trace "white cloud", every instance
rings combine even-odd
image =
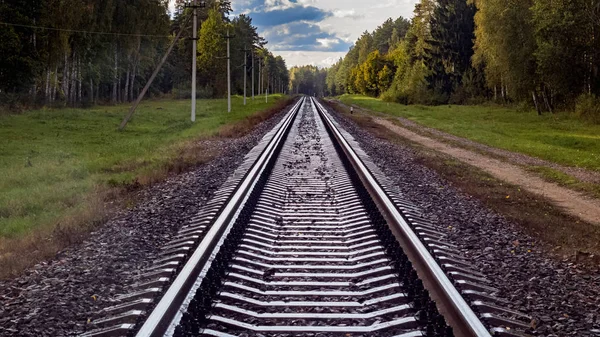
[[[346,10],[337,9],[332,11],[335,18],[344,18],[359,19],[364,17],[364,15],[362,14],[357,14],[355,10],[354,9]]]
[[[321,45],[316,49],[325,49],[336,45],[340,51],[340,45],[352,43],[365,31],[372,31],[389,18],[395,19],[401,16],[408,18],[412,17],[415,5],[420,0],[378,0],[372,1],[362,0],[239,0],[233,0],[233,7],[238,13],[257,3],[264,4],[266,11],[272,11],[276,9],[284,9],[303,6],[312,6],[332,14],[316,24],[324,34],[316,41]],[[290,52],[278,51],[287,60],[289,65],[310,64],[322,66],[333,62],[325,61],[331,55],[335,55],[336,60],[341,53],[331,53],[328,57],[326,52]],[[279,44],[278,48],[287,50],[294,49],[289,44]],[[280,26],[278,32],[283,35],[293,33]],[[276,32],[276,27],[264,28],[271,31],[260,31],[261,34]],[[269,47],[275,47],[272,43]]]
[[[286,60],[286,65],[290,68],[294,66],[311,65],[317,66],[322,68],[329,67],[339,60],[342,57],[347,53],[343,52],[332,52],[310,51],[275,51],[272,53],[277,56],[281,56]]]
[[[410,19],[413,15],[414,8],[418,0],[380,0],[376,1],[340,0],[326,0],[318,1],[317,7],[334,12],[334,15],[319,23],[320,27],[327,32],[333,34],[347,42],[350,41],[354,42],[365,30],[372,31],[384,22],[388,18],[396,19],[400,16]]]
[[[316,40],[322,47],[327,48],[340,43],[339,39],[323,38],[317,38]]]

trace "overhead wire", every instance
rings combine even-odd
[[[122,33],[112,32],[92,31],[69,29],[58,28],[50,27],[45,27],[33,25],[17,24],[14,23],[0,22],[0,25],[3,25],[16,27],[36,29],[43,30],[60,31],[64,32],[81,33],[87,34],[108,35],[117,36],[138,37],[161,38],[171,38],[171,35],[164,35],[142,34],[136,34]]]

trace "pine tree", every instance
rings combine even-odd
[[[430,47],[427,54],[426,63],[431,72],[427,78],[430,88],[440,95],[449,98],[455,89],[462,85],[462,78],[468,71],[472,72],[471,59],[473,55],[474,27],[474,21],[475,9],[473,5],[467,4],[466,0],[438,0],[431,21],[431,34]]]

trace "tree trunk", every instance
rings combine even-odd
[[[532,91],[532,95],[534,104],[537,112],[537,114],[541,116],[542,114],[541,110],[538,103],[537,95],[535,91]]]
[[[34,82],[31,88],[31,95],[33,103],[35,103],[37,100],[37,85],[34,80]]]
[[[69,69],[68,56],[68,52],[65,52],[64,65],[62,83],[62,89],[65,101],[66,100],[68,100],[69,86]]]
[[[553,114],[553,109],[549,99],[548,98],[547,90],[544,88],[542,91],[543,98],[546,106],[549,112]]]
[[[95,93],[96,95],[94,99],[94,105],[97,105],[99,101],[100,89],[100,80],[98,80],[98,82],[96,84],[96,89]]]
[[[70,83],[69,104],[74,105],[76,100],[77,78],[77,69],[76,54],[74,53],[72,57],[70,79],[71,85]]]
[[[117,103],[121,103],[122,101],[122,92],[121,90],[122,82],[120,77],[120,73],[117,79]]]
[[[118,75],[118,49],[116,44],[115,43],[114,56],[114,68],[113,79],[111,103],[116,104],[117,102],[117,95]]]
[[[93,79],[94,78],[90,77],[90,84],[88,98],[89,96],[89,102],[92,103],[93,103],[94,97],[94,86]]]
[[[138,65],[139,60],[137,57],[133,66],[132,76],[131,77],[131,82],[129,86],[130,91],[130,95],[129,96],[131,101],[135,98],[134,92],[135,80],[137,75]]]
[[[132,63],[128,62],[126,76],[125,80],[125,84],[123,94],[123,101],[127,101],[128,102],[130,101],[129,96],[130,75],[131,73],[131,64]]]
[[[83,82],[81,67],[81,62],[80,58],[78,58],[77,67],[78,68],[77,73],[78,73],[77,82],[78,87],[77,94],[77,99],[78,103],[81,103],[82,101],[82,80]]]
[[[55,66],[54,74],[54,78],[51,85],[52,87],[51,91],[50,102],[54,102],[56,98],[56,93],[58,85],[58,66],[59,65]]]
[[[35,28],[33,31],[33,42],[34,50],[38,51],[37,50],[37,36]],[[37,23],[37,21],[35,17],[33,20],[34,27]]]
[[[135,96],[134,93],[135,81],[137,74],[139,64],[140,60],[141,40],[141,38],[138,38],[138,42],[136,52],[134,58],[133,69],[131,78],[131,82],[129,86],[130,90],[130,99],[133,100]]]
[[[50,80],[51,76],[50,67],[49,69],[48,67],[46,76],[45,93],[45,100],[46,104],[50,102],[50,92],[51,94],[50,87]]]

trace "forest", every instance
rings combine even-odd
[[[403,18],[389,19],[372,32],[364,32],[345,57],[326,70],[304,67],[293,69],[291,74],[292,90],[307,93],[314,92],[320,95],[361,94],[399,103],[436,105],[447,104],[474,104],[489,101],[514,104],[533,109],[540,114],[575,108],[577,113],[585,118],[600,122],[600,9],[600,1],[575,0],[420,0],[410,21]]]
[[[18,110],[36,106],[89,106],[97,104],[116,104],[134,100],[144,86],[179,31],[184,30],[172,53],[150,89],[149,96],[173,95],[177,98],[191,97],[192,39],[191,10],[183,0],[178,0],[175,12],[169,13],[167,0],[0,0],[0,108]],[[248,73],[248,94],[251,94],[251,71],[255,72],[255,93],[261,93],[268,89],[270,93],[280,93],[286,91],[289,75],[284,59],[273,55],[266,47],[267,42],[257,32],[250,17],[243,15],[231,17],[231,2],[208,0],[205,8],[199,9],[198,54],[198,98],[222,98],[227,92],[226,63],[226,32],[234,36],[231,41],[232,94],[243,94],[244,72]]]

